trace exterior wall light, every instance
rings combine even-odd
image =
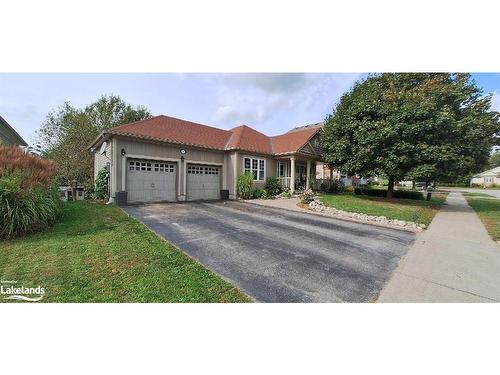
[[[121,151],[121,155],[124,156],[126,155],[126,152],[124,148],[122,148]]]

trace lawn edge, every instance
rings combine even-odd
[[[188,254],[183,250],[179,247],[172,243],[152,229],[144,223],[132,216],[119,205],[113,205],[120,209],[124,214],[144,227],[164,242],[178,250],[184,255],[214,275],[220,278],[228,283],[235,288],[241,293],[246,296],[250,300],[247,302],[227,302],[230,303],[253,303],[258,302],[255,298],[251,296],[238,285],[235,285],[234,281],[233,281],[218,273],[208,268],[203,264],[195,258]],[[219,304],[214,302],[213,302],[213,304]],[[191,303],[196,303],[195,301]]]
[[[335,220],[338,220],[374,226],[383,228],[390,229],[398,230],[417,234],[423,232],[412,228],[406,228],[399,226],[395,226],[385,225],[380,223],[374,222],[370,222],[359,220],[353,218],[332,216],[308,209],[300,206],[300,203],[296,204],[299,210],[295,210],[287,208],[267,206],[252,202],[249,200],[241,200],[240,202],[262,207],[270,208],[274,208],[280,210],[284,210],[290,212],[299,212],[323,217]]]

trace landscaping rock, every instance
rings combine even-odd
[[[319,200],[315,199],[308,204],[309,209],[318,212],[325,214],[329,216],[347,218],[354,219],[358,221],[367,222],[376,222],[379,224],[390,226],[406,228],[415,231],[420,231],[426,228],[426,224],[420,224],[397,219],[389,219],[384,216],[374,216],[362,213],[354,212],[349,212],[337,209],[333,207],[329,207],[325,206],[323,202]]]

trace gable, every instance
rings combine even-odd
[[[321,155],[320,136],[319,133],[318,133],[302,147],[299,151],[299,153],[310,155],[319,156]]]

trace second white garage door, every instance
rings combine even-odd
[[[128,163],[126,187],[128,194],[127,200],[131,203],[140,202],[176,201],[176,163],[145,160],[130,160]]]
[[[220,167],[213,166],[193,165],[188,165],[187,172],[187,200],[201,200],[220,199]]]

